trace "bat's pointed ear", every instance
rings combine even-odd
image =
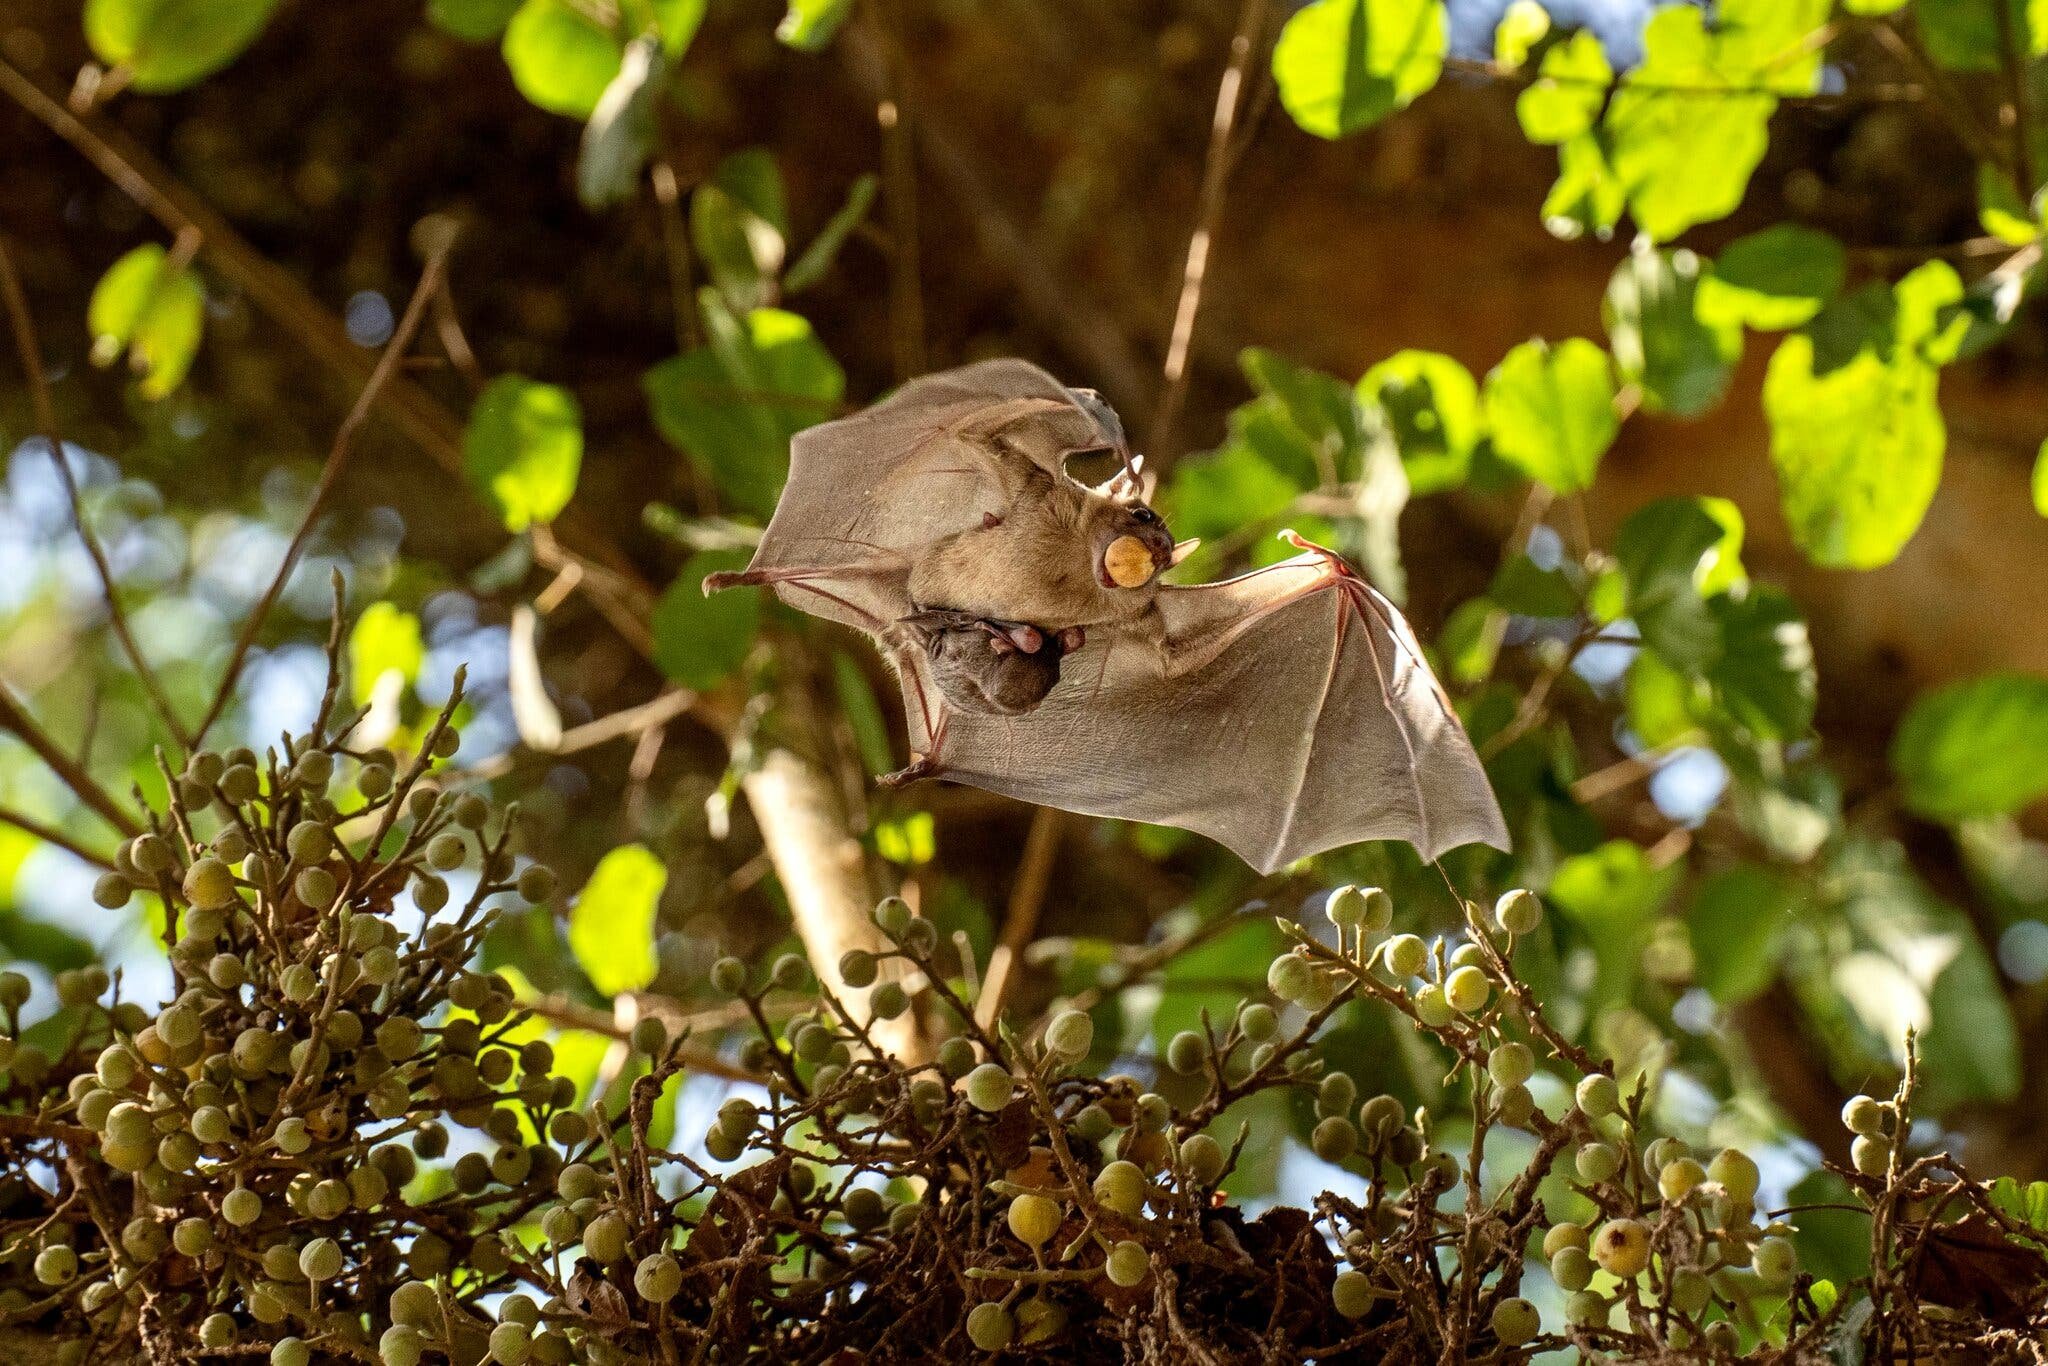
[[[1191,538],[1176,543],[1171,556],[1170,565],[1178,565],[1196,551],[1202,543],[1200,538]]]

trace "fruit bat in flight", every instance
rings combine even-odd
[[[891,659],[901,682],[914,761],[885,782],[937,776],[1077,813],[1179,826],[1217,839],[1264,873],[1319,851],[1367,840],[1404,839],[1429,860],[1465,842],[1508,848],[1506,825],[1478,758],[1401,614],[1336,554],[1285,533],[1302,554],[1218,583],[1180,586],[1158,578],[1186,552],[1143,498],[1144,478],[1112,409],[1093,391],[1069,389],[1025,361],[995,359],[917,379],[863,412],[807,429],[793,438],[789,479],[748,570],[709,577],[706,592],[741,584],[768,585],[792,607],[867,631]],[[1122,469],[1099,487],[1070,476],[1068,458],[1107,450],[1122,459]]]

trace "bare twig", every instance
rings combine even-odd
[[[1065,813],[1053,807],[1040,807],[1035,811],[1013,883],[1000,940],[990,955],[986,978],[975,1004],[975,1018],[985,1029],[995,1022],[1015,973],[1016,962],[1034,938],[1046,896],[1054,860],[1070,821]]]
[[[65,457],[32,318],[13,260],[4,240],[0,238],[0,284],[36,419],[66,494],[77,530],[90,558],[107,604],[109,623],[153,707],[179,745],[189,749],[191,741],[161,685],[134,638],[105,553],[87,519],[79,487]]]
[[[1175,426],[1185,399],[1188,380],[1188,360],[1215,233],[1220,223],[1230,171],[1235,163],[1231,139],[1240,113],[1245,78],[1265,25],[1267,0],[1244,0],[1226,69],[1219,81],[1195,222],[1184,260],[1182,280],[1163,372],[1165,386],[1156,405],[1148,444],[1156,458],[1170,459]]]
[[[882,139],[882,163],[890,221],[890,312],[892,351],[898,382],[921,373],[925,366],[924,331],[917,205],[917,181],[911,107],[897,13],[893,0],[878,0],[868,8],[880,35],[879,93],[876,98],[876,116]]]
[[[16,735],[65,783],[77,797],[125,838],[140,834],[141,826],[83,768],[51,740],[4,684],[0,684],[0,728]]]
[[[604,716],[565,731],[560,742],[548,755],[553,758],[659,728],[688,711],[696,700],[695,694],[681,688],[665,691],[649,702]],[[503,754],[467,769],[462,776],[468,779],[482,781],[497,778],[511,771],[516,761],[511,754]]]
[[[292,574],[338,480],[353,452],[355,439],[375,403],[380,389],[388,382],[414,338],[445,270],[449,242],[430,256],[398,326],[350,412],[339,427],[305,513],[269,585],[245,621],[216,692],[192,739],[201,742],[228,703],[260,628]]]
[[[114,865],[107,856],[97,853],[54,827],[10,809],[0,807],[0,824],[10,825],[42,841],[62,848],[90,864],[110,871]]]

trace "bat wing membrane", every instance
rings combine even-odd
[[[1506,826],[1479,761],[1400,613],[1370,586],[1321,552],[1315,552],[1220,583],[1167,590],[1160,598],[1164,640],[1103,631],[1067,660],[1060,683],[1036,711],[1019,718],[953,714],[941,749],[946,776],[1015,797],[1104,816],[1169,824],[1208,834],[1265,872],[1310,854],[1364,840],[1405,839],[1429,859],[1469,841],[1508,848]]]

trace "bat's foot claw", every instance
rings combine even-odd
[[[884,787],[897,788],[914,782],[939,776],[943,770],[936,760],[927,755],[913,754],[911,763],[902,768],[878,777],[877,782]]]

